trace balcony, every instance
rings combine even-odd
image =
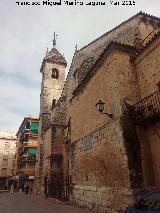
[[[23,146],[26,147],[33,147],[37,148],[37,142],[23,142]]]
[[[11,176],[7,173],[2,173],[1,172],[0,177],[8,177]]]
[[[34,131],[29,129],[24,129],[24,130],[21,134],[19,138],[19,142],[21,143],[26,142],[28,142],[28,140],[34,140],[32,139],[37,140],[38,140],[38,131]]]
[[[2,168],[0,176],[3,177],[7,177],[8,175],[9,177],[8,172],[7,168]]]
[[[151,121],[152,122],[159,121],[160,119],[160,91],[157,91],[152,94],[146,97],[135,104],[130,108],[130,112],[133,119],[136,124],[143,124]]]
[[[24,155],[23,157],[22,155],[21,161],[29,161],[36,162],[36,156],[32,156]]]
[[[30,176],[34,176],[35,174],[35,168],[30,169],[26,168],[22,169],[21,170],[21,174],[27,175]]]

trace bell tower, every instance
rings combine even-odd
[[[48,127],[51,123],[51,109],[56,102],[60,97],[63,89],[65,78],[65,69],[67,65],[67,63],[65,59],[56,48],[56,37],[54,32],[53,46],[51,50],[49,52],[48,49],[45,57],[44,57],[40,71],[42,74],[41,90],[40,97],[40,113],[39,122],[38,151],[37,155],[36,172],[36,183],[39,189],[43,184],[43,178],[42,180],[43,172],[44,150],[44,132],[47,126]]]
[[[44,57],[40,71],[42,74],[41,92],[40,97],[40,120],[43,130],[50,122],[50,117],[51,109],[53,105],[60,97],[64,85],[65,77],[65,69],[67,65],[67,63],[65,59],[56,48],[56,36],[54,32],[53,47],[48,53],[48,49],[46,55],[45,57]]]

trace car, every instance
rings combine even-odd
[[[124,213],[160,213],[160,189],[154,189],[152,190],[151,190],[147,192],[140,198],[138,202],[135,203],[130,205],[125,209]]]

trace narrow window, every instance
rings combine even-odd
[[[53,68],[52,71],[51,77],[54,79],[58,79],[59,75],[59,71],[55,68]]]
[[[56,106],[56,99],[53,99],[52,104],[51,110],[52,109]]]

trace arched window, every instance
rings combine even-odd
[[[51,77],[55,79],[58,79],[59,75],[59,73],[58,69],[54,68],[53,67]]]

